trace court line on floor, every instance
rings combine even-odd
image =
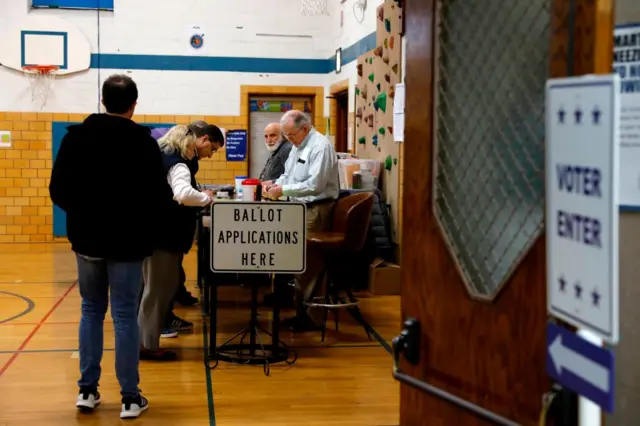
[[[206,383],[207,391],[208,407],[209,415],[209,422],[210,426],[216,426],[215,414],[215,410],[213,394],[213,387],[212,382],[211,371],[208,356],[209,352],[208,345],[208,326],[206,321],[203,317],[203,326],[202,328],[204,352],[203,361],[205,372]]]
[[[43,349],[21,350],[11,351],[13,350],[1,350],[0,354],[12,354],[16,353],[27,354],[40,354],[57,353],[76,352],[80,349],[76,348],[73,349],[70,348],[66,349]],[[202,347],[181,347],[164,347],[164,349],[169,350],[175,351],[186,350],[202,350]],[[115,348],[104,348],[102,352],[115,352]]]
[[[75,281],[73,280],[55,281],[30,281],[15,280],[11,281],[0,281],[0,285],[9,284],[16,285],[20,285],[27,284],[25,285],[46,284],[67,284],[67,285],[75,283]]]
[[[0,378],[14,362],[21,352],[28,344],[34,336],[44,323],[57,308],[64,300],[69,293],[76,287],[77,281],[72,284],[44,316],[38,325],[35,326],[30,333],[25,339],[18,349],[18,351],[13,354],[0,370]]]
[[[13,316],[3,320],[0,320],[0,324],[5,324],[17,319],[31,312],[35,308],[35,303],[29,298],[25,296],[10,292],[0,291],[0,295],[1,294],[9,295],[20,299],[27,303],[27,306],[25,310]]]

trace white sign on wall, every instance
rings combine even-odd
[[[610,343],[616,343],[619,335],[618,298],[618,212],[620,89],[619,77],[614,74],[605,76],[592,76],[548,80],[546,96],[546,222],[548,309],[551,314],[578,327],[590,329]]]
[[[11,148],[12,144],[12,136],[10,131],[1,131],[0,129],[0,148]]]
[[[620,76],[621,82],[620,91],[621,95],[620,100],[621,111],[620,120],[620,205],[627,207],[640,207],[640,24],[617,26],[614,32],[614,71]]]
[[[277,202],[214,202],[211,209],[211,268],[213,272],[232,273],[288,273],[295,274],[304,272],[306,268],[306,206],[301,203]]]

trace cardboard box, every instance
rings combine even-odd
[[[399,265],[386,262],[382,259],[376,258],[370,266],[369,273],[369,291],[374,295],[400,295],[401,291],[401,270]]]

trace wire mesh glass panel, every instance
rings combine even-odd
[[[540,234],[543,226],[544,210],[544,105],[550,43],[551,0],[443,0],[439,6],[436,143],[434,191],[434,212],[448,246],[458,265],[469,292],[474,298],[493,299]]]

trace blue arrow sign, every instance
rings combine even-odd
[[[547,331],[547,372],[554,380],[569,389],[591,400],[608,412],[613,412],[614,402],[614,387],[615,365],[613,353],[608,349],[594,345],[572,332],[554,324],[548,324]]]

